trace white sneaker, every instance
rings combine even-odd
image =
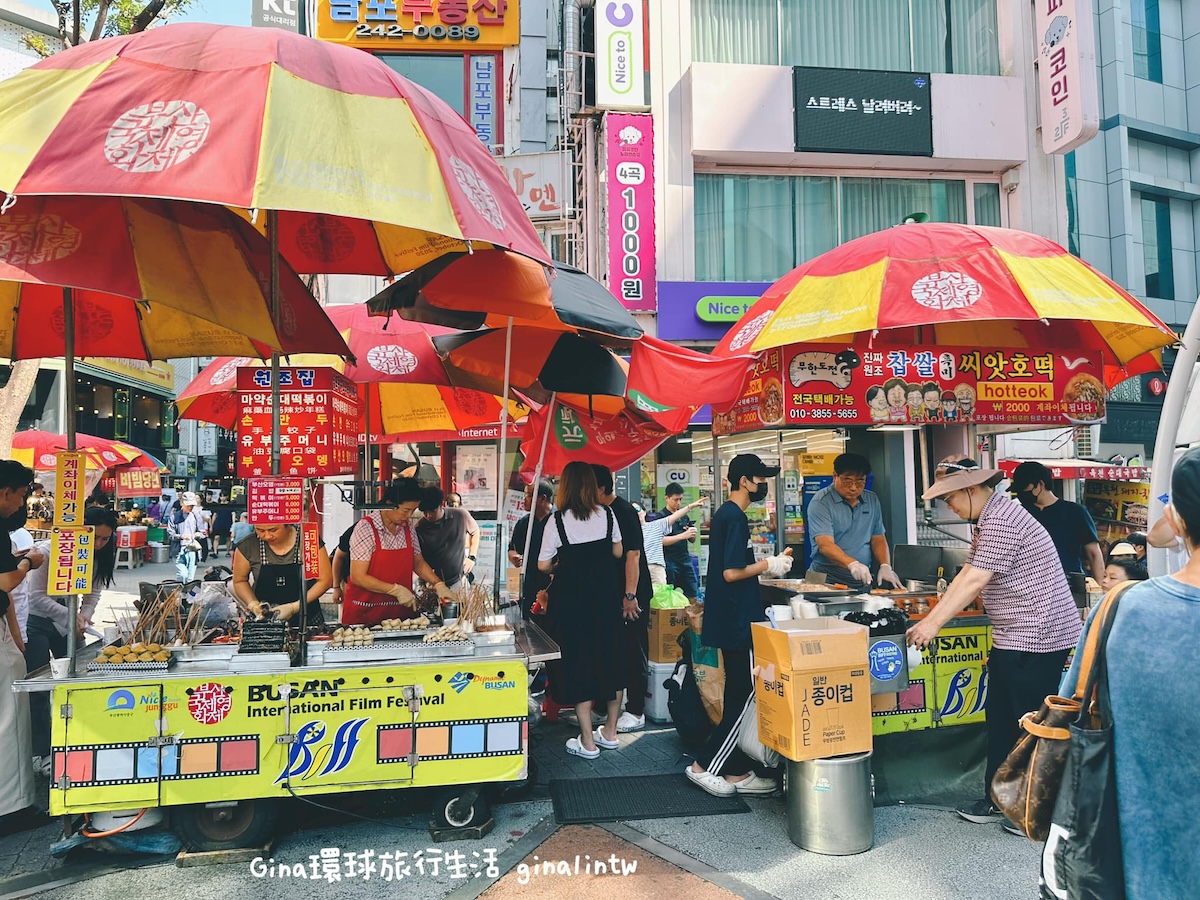
[[[617,729],[618,733],[626,733],[636,731],[642,729],[645,725],[645,716],[636,716],[626,711],[622,712],[617,722]]]

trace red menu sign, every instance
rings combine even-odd
[[[249,523],[254,525],[296,524],[302,522],[304,511],[304,479],[292,477],[269,477],[247,479],[247,507]]]
[[[158,496],[161,492],[161,480],[158,470],[151,468],[118,468],[115,480],[116,495],[121,498]]]
[[[772,427],[910,424],[1093,424],[1105,421],[1105,392],[1102,360],[1078,354],[1029,349],[984,349],[945,347],[926,349],[875,347],[864,349],[835,345],[799,344],[765,351],[753,369],[743,396],[727,413],[713,416],[713,431],[718,434],[730,434]]]
[[[357,394],[354,383],[331,368],[284,367],[280,371],[280,474],[315,477],[355,473],[357,465],[359,414]],[[238,420],[237,473],[239,477],[271,475],[272,396],[271,367],[239,367],[237,383],[241,411]]]

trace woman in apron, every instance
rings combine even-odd
[[[594,472],[588,463],[570,462],[564,468],[557,501],[558,509],[545,529],[538,565],[541,571],[553,573],[549,593],[549,615],[561,652],[561,661],[549,686],[556,702],[574,705],[582,733],[566,742],[567,753],[589,759],[598,758],[601,749],[618,749],[617,728],[623,684],[621,659],[623,617],[621,568],[617,562],[623,555],[621,531],[610,509],[599,502],[600,495]],[[606,701],[606,723],[591,732],[593,700]]]
[[[344,624],[374,625],[391,618],[407,619],[417,616],[416,599],[412,591],[414,574],[433,586],[440,598],[453,599],[453,592],[437,576],[421,555],[415,528],[411,520],[424,493],[414,478],[397,478],[387,489],[383,498],[387,508],[371,511],[358,522],[350,536],[350,576],[344,591],[342,618]]]
[[[306,621],[307,625],[324,625],[324,619],[319,600],[332,583],[332,571],[328,554],[322,546],[318,551],[319,577],[303,581],[302,546],[299,527],[293,525],[255,525],[254,533],[239,543],[233,557],[233,590],[237,597],[261,619],[269,608],[283,621],[298,617],[302,583],[307,603]]]

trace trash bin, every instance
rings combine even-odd
[[[865,852],[873,846],[873,782],[871,772],[871,752],[799,762],[788,761],[787,805],[789,838],[795,845],[812,852],[828,855],[850,855]]]

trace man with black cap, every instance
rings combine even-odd
[[[774,793],[777,784],[753,772],[753,761],[738,748],[738,739],[749,702],[753,695],[751,622],[766,620],[757,578],[765,573],[781,578],[792,569],[791,549],[776,556],[754,561],[748,518],[745,512],[750,503],[766,500],[769,479],[778,475],[779,467],[766,466],[757,455],[741,454],[733,458],[728,470],[729,498],[716,512],[711,521],[702,645],[720,648],[725,675],[722,719],[685,773],[699,788],[716,796]],[[745,727],[756,727],[755,723],[747,722]]]
[[[1053,474],[1044,464],[1034,461],[1027,461],[1018,465],[1012,475],[1010,490],[1020,502],[1049,533],[1057,549],[1064,572],[1069,575],[1087,572],[1099,583],[1104,579],[1105,565],[1094,520],[1086,508],[1079,504],[1059,498],[1052,489]]]
[[[990,799],[991,780],[1020,735],[1019,720],[1025,713],[1039,709],[1045,696],[1056,694],[1067,656],[1078,640],[1082,625],[1054,544],[1047,532],[1026,509],[994,490],[1005,474],[1000,470],[982,469],[971,459],[953,456],[938,464],[934,484],[922,495],[925,500],[941,499],[958,517],[976,525],[967,561],[930,614],[907,631],[907,643],[924,650],[935,640],[939,631],[979,596],[993,627],[985,708],[988,748],[984,798],[957,809],[959,816],[973,823],[999,822],[1013,834],[1022,833],[997,810]]]

